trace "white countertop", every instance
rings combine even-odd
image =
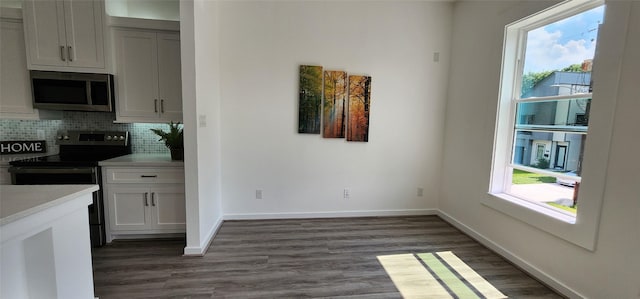
[[[147,167],[180,166],[184,166],[184,161],[180,160],[171,160],[170,154],[151,154],[137,153],[118,157],[106,160],[99,162],[99,166],[122,166],[141,167],[139,166]]]
[[[4,225],[33,214],[74,199],[78,198],[79,196],[99,190],[98,185],[0,185],[0,225]]]

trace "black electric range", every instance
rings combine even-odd
[[[59,146],[59,154],[13,161],[8,164],[12,165],[9,169],[13,185],[80,184],[95,184],[100,185],[101,189],[93,193],[93,203],[89,207],[89,220],[92,246],[97,247],[104,245],[105,241],[105,232],[104,205],[103,201],[101,172],[98,163],[104,160],[132,153],[129,133],[125,131],[69,131],[59,134],[56,142]]]

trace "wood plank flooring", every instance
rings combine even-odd
[[[110,245],[93,250],[95,294],[102,299],[113,298],[375,298],[402,298],[401,294],[376,257],[385,255],[451,251],[498,290],[510,298],[563,298],[436,216],[413,216],[409,217],[385,217],[282,220],[225,221],[204,257],[183,257],[184,239],[158,240],[115,241]]]

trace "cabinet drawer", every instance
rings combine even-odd
[[[161,169],[157,168],[106,168],[106,183],[119,183],[144,184],[155,183],[159,184],[174,183],[184,184],[184,172],[183,168],[165,168]]]

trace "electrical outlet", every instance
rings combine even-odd
[[[350,197],[350,189],[346,188],[343,191],[343,198],[345,199],[349,199]]]
[[[417,195],[418,197],[422,197],[424,193],[424,188],[419,187],[418,189],[417,187]]]
[[[259,189],[257,189],[255,193],[255,198],[258,199],[263,199],[263,190]]]

